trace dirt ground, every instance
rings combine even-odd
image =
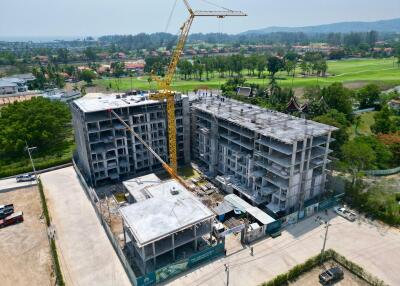
[[[323,266],[315,268],[311,271],[303,275],[297,280],[293,283],[288,284],[294,286],[309,286],[320,285],[318,275],[327,269],[338,265],[333,262],[326,262]],[[370,285],[353,274],[346,269],[342,267],[344,273],[344,277],[342,280],[335,283],[332,285],[339,286],[366,286]]]
[[[24,222],[19,224],[0,229],[0,284],[3,286],[24,286],[28,285],[31,286],[54,285],[51,275],[51,261],[50,250],[44,221],[41,217],[42,213],[39,194],[36,187],[31,187],[5,192],[0,192],[0,204],[6,204],[13,203],[16,211],[23,211],[24,215]]]

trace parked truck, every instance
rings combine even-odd
[[[319,275],[319,279],[320,283],[324,285],[328,285],[332,283],[336,282],[342,279],[343,279],[344,274],[342,269],[340,267],[336,266],[325,271]]]
[[[3,219],[0,220],[0,228],[2,228],[19,223],[23,222],[23,213],[22,211],[11,214]]]
[[[9,204],[5,205],[0,205],[0,219],[3,219],[8,216],[14,213],[14,205],[12,204]]]

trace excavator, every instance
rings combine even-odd
[[[175,179],[185,187],[190,189],[184,180],[178,175],[177,170],[178,165],[177,160],[176,133],[175,100],[175,91],[172,90],[171,85],[178,63],[188,37],[190,29],[195,18],[198,17],[210,17],[223,18],[231,16],[247,16],[244,12],[236,11],[221,7],[224,10],[216,11],[193,10],[188,1],[189,0],[183,0],[185,6],[189,13],[189,17],[180,28],[180,35],[176,46],[172,55],[171,60],[164,78],[155,77],[158,85],[158,92],[150,94],[150,99],[166,101],[167,114],[168,136],[169,158],[170,165],[169,166],[142,138],[116,113],[112,110],[109,111],[134,135],[136,139],[140,141],[162,165],[164,169],[168,172],[171,177]]]

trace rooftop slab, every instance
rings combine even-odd
[[[169,180],[159,184],[149,187],[145,190],[152,197],[146,200],[124,207],[120,209],[121,214],[125,222],[132,232],[138,244],[142,246],[151,243],[171,234],[189,227],[195,224],[212,218],[215,215],[193,195],[175,180]]]
[[[147,199],[149,195],[146,191],[146,188],[151,186],[156,185],[161,183],[161,180],[153,173],[151,174],[150,174],[139,177],[124,181],[123,184],[126,189],[134,199],[138,202]]]
[[[250,130],[275,139],[288,144],[292,144],[295,142],[304,140],[306,138],[324,135],[338,129],[335,127],[309,120],[299,118],[294,116],[248,104],[236,100],[220,97],[203,97],[192,104],[193,108],[200,110],[218,118],[224,119],[238,126],[242,126]]]
[[[128,107],[132,106],[145,105],[160,102],[157,100],[149,99],[149,94],[133,95],[126,96],[122,93],[114,93],[110,94],[96,93],[89,93],[82,98],[75,100],[74,103],[84,112],[91,112],[102,111],[111,109]]]

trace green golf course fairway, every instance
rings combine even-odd
[[[296,77],[294,78],[287,76],[286,72],[281,72],[277,74],[278,84],[283,87],[288,87],[299,88],[319,85],[325,86],[335,82],[340,82],[347,84],[351,87],[358,87],[363,84],[370,83],[375,83],[384,88],[388,88],[396,85],[400,85],[400,68],[397,64],[395,58],[379,59],[355,59],[335,61],[328,61],[328,77],[304,77],[300,75],[300,71],[298,68]],[[148,76],[114,79],[100,79],[95,81],[95,85],[111,91],[124,91],[132,89],[140,89],[145,90],[150,89],[156,89],[156,82],[147,82]],[[211,89],[219,88],[228,78],[218,78],[216,72],[215,77],[208,80],[198,81],[200,80],[181,80],[177,75],[172,85],[175,90],[184,91],[191,91],[195,89],[207,87]],[[269,79],[262,79],[244,76],[248,83],[267,84]],[[243,75],[248,74],[243,71]]]

